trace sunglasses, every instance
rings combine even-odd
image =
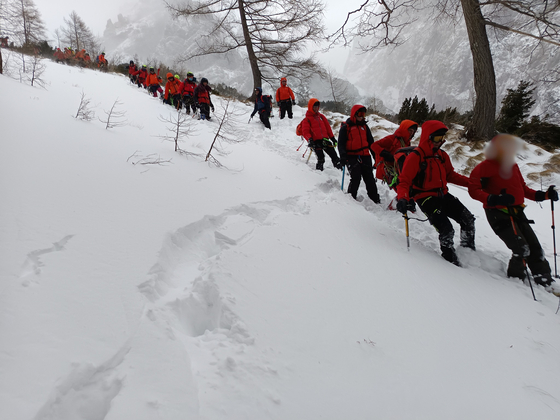
[[[171,77],[167,79],[170,81],[173,81],[174,79],[175,78]]]
[[[358,112],[356,115],[356,117],[363,118],[365,118],[366,113],[364,112]]]
[[[431,139],[433,143],[439,143],[443,142],[445,137],[444,135],[439,135],[441,136],[435,136]]]

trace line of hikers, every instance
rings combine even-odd
[[[67,64],[76,64],[82,67],[91,67],[93,66],[91,58],[89,54],[85,49],[81,49],[76,52],[71,48],[65,47],[63,52],[58,46],[53,55],[57,63],[61,62]],[[108,62],[105,57],[105,53],[101,52],[95,59],[95,65],[102,70],[107,70]]]
[[[287,113],[289,119],[293,119],[292,105],[296,105],[295,96],[291,88],[287,84],[287,78],[283,76],[280,80],[280,86],[276,92],[276,104],[279,108],[280,114],[280,119],[284,119]],[[272,95],[263,95],[262,88],[258,87],[255,90],[255,102],[254,109],[251,115],[251,120],[257,112],[259,114],[259,118],[266,128],[271,129],[270,121],[269,120],[272,115]]]
[[[376,182],[376,178],[381,180],[396,192],[396,209],[407,218],[409,212],[415,212],[417,205],[438,233],[442,258],[454,264],[461,266],[454,245],[454,230],[450,219],[460,225],[460,246],[475,250],[475,216],[448,189],[448,182],[468,188],[470,196],[482,203],[491,228],[512,252],[507,271],[507,276],[524,280],[529,268],[535,282],[554,294],[560,296],[560,286],[553,280],[550,267],[543,250],[530,224],[534,223],[524,213],[525,199],[540,202],[546,200],[558,201],[558,193],[552,185],[545,191],[535,191],[527,186],[515,160],[516,155],[522,143],[522,139],[506,134],[499,134],[490,141],[485,150],[486,159],[476,166],[468,177],[456,172],[448,154],[442,149],[448,129],[442,122],[433,120],[424,122],[418,147],[410,146],[419,126],[415,121],[403,120],[394,133],[375,142],[366,121],[366,107],[358,104],[352,107],[350,117],[341,126],[337,142],[326,117],[319,112],[320,102],[313,97],[309,102],[305,118],[295,132],[307,140],[308,146],[317,156],[316,170],[324,170],[325,151],[331,159],[334,167],[340,169],[347,167],[351,177],[347,192],[356,200],[362,178],[370,199],[376,203],[380,203]],[[337,146],[340,157],[334,151]],[[377,172],[375,178],[373,172],[374,166]]]
[[[199,119],[210,120],[211,118],[210,110],[214,112],[215,108],[212,102],[211,97],[212,88],[209,85],[208,79],[204,78],[198,83],[196,78],[192,72],[188,72],[185,79],[181,82],[179,74],[166,73],[166,81],[163,89],[161,85],[164,79],[159,75],[160,69],[156,71],[154,67],[147,67],[145,64],[138,68],[132,59],[128,67],[128,72],[131,83],[136,84],[139,88],[144,87],[154,97],[158,97],[158,92],[160,98],[164,103],[172,106],[179,110],[185,107],[186,113],[190,115],[191,111],[196,115],[198,110]]]

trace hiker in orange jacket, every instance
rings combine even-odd
[[[166,76],[167,80],[165,87],[164,99],[164,103],[174,105],[177,110],[181,109],[182,102],[181,99],[181,92],[183,88],[183,84],[169,72]]]
[[[159,92],[161,97],[163,96],[163,90],[160,85],[161,78],[156,73],[154,67],[150,67],[146,78],[145,83],[149,92],[155,97],[158,97],[157,92]]]
[[[284,118],[287,111],[289,120],[293,118],[292,109],[292,105],[296,105],[294,93],[291,88],[287,86],[287,80],[284,76],[281,80],[281,86],[277,89],[276,94],[276,102],[280,109],[280,119]]]
[[[54,53],[55,60],[58,64],[58,62],[63,62],[65,58],[64,55],[64,53],[59,49],[61,48],[56,48],[56,50]]]
[[[105,53],[103,51],[97,58],[98,64],[98,68],[106,70],[108,63],[105,57]]]

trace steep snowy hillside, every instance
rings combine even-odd
[[[365,40],[357,40],[346,64],[345,76],[353,83],[370,94],[374,94],[382,99],[388,107],[397,112],[404,98],[413,96],[426,97],[429,103],[435,103],[438,108],[455,107],[463,111],[472,109],[474,96],[472,58],[464,21],[461,16],[456,24],[439,19],[434,19],[434,8],[429,6],[415,13],[416,20],[403,31],[405,43],[397,48],[385,48],[364,54],[358,46]],[[533,81],[537,84],[535,114],[548,113],[555,119],[560,111],[560,85],[540,82],[550,71],[560,66],[560,52],[558,48],[544,45],[536,47],[534,42],[528,38],[511,33],[495,32],[490,29],[488,33],[494,59],[498,97],[499,102],[507,92],[507,88],[515,88],[521,79]]]
[[[305,110],[295,107],[295,120],[272,120],[272,131],[265,130],[259,122],[246,123],[252,108],[236,102],[237,125],[231,129],[242,143],[221,145],[229,154],[218,157],[226,169],[207,164],[202,157],[186,157],[173,152],[173,144],[157,138],[167,132],[164,119],[175,113],[119,76],[49,63],[44,77],[50,84],[47,90],[33,88],[1,75],[0,90],[11,101],[2,101],[0,189],[0,414],[1,420],[306,419],[551,419],[560,416],[560,316],[554,314],[559,299],[536,287],[538,302],[532,300],[528,286],[504,277],[508,251],[487,226],[480,203],[472,201],[462,188],[451,189],[477,216],[477,252],[460,252],[465,269],[449,264],[439,256],[435,230],[423,223],[411,221],[412,248],[407,252],[402,216],[385,208],[393,194],[380,184],[381,207],[366,199],[358,203],[340,190],[341,174],[327,162],[325,172],[314,171],[314,156],[307,165],[294,130]],[[118,97],[128,125],[108,130],[98,120],[87,122],[73,119],[83,90],[100,118]],[[206,153],[219,123],[192,119],[193,135],[180,147],[199,154]],[[549,207],[530,203],[527,210],[549,258],[552,252]],[[377,137],[395,128],[391,123],[372,117],[370,123]],[[523,157],[542,166],[551,156],[529,147]],[[463,168],[477,152],[464,148],[454,163]],[[166,165],[143,165],[137,162],[144,156],[172,161]],[[225,101],[213,98],[219,114]],[[344,116],[332,115],[337,126]]]

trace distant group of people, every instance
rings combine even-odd
[[[57,63],[61,62],[67,64],[76,64],[82,67],[92,67],[95,65],[102,70],[107,70],[108,62],[105,57],[105,53],[101,52],[95,59],[95,63],[93,63],[90,55],[85,49],[81,49],[75,52],[74,49],[69,47],[65,47],[63,52],[58,46],[53,55]]]
[[[166,76],[165,86],[162,89],[163,78],[159,75],[160,71],[151,66],[142,65],[139,69],[132,59],[128,66],[128,72],[131,83],[135,84],[140,88],[145,88],[154,98],[159,96],[163,103],[173,106],[180,111],[184,106],[187,114],[190,114],[192,109],[193,114],[198,113],[200,119],[207,120],[211,119],[210,109],[214,113],[215,108],[212,102],[211,97],[212,88],[209,85],[208,79],[203,77],[199,84],[193,73],[189,71],[182,82],[179,75],[168,72]]]
[[[358,104],[352,107],[350,116],[340,129],[337,141],[325,116],[319,112],[320,102],[314,98],[309,100],[306,116],[296,132],[304,138],[317,157],[316,170],[324,170],[325,151],[331,159],[334,167],[340,169],[347,167],[350,175],[348,192],[356,200],[360,182],[364,181],[368,197],[375,203],[380,203],[376,182],[376,178],[381,180],[396,192],[396,209],[407,218],[409,212],[415,212],[417,205],[438,233],[442,258],[456,265],[461,265],[454,246],[454,230],[451,219],[460,225],[460,246],[475,250],[475,217],[460,200],[449,192],[448,182],[467,188],[471,197],[483,203],[488,222],[495,233],[513,253],[506,272],[509,277],[525,279],[529,269],[535,282],[560,297],[560,286],[553,280],[549,263],[524,211],[524,199],[534,200],[538,202],[546,200],[558,201],[558,193],[552,185],[545,191],[536,191],[528,187],[515,161],[516,155],[522,142],[519,138],[506,134],[499,134],[490,141],[485,152],[486,159],[474,168],[469,177],[457,173],[448,154],[441,149],[449,128],[440,121],[424,121],[418,147],[410,146],[419,126],[415,121],[403,120],[395,132],[375,142],[366,121],[366,107]],[[337,146],[340,157],[335,152]]]

